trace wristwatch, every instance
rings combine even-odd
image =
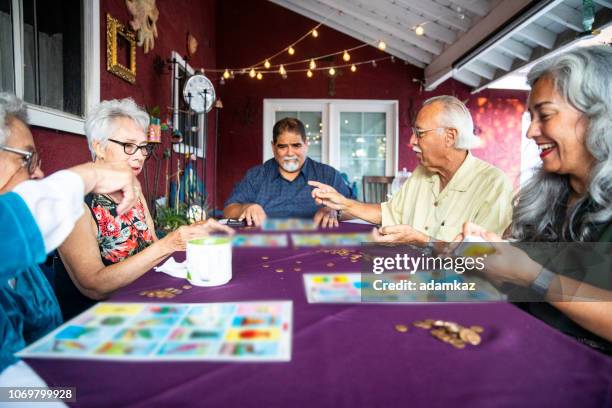
[[[549,270],[543,267],[539,274],[530,286],[530,288],[544,298],[549,289],[550,285],[552,281],[555,276],[555,274]]]

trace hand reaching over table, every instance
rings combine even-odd
[[[339,226],[338,215],[337,211],[326,207],[322,207],[316,212],[313,220],[316,226],[320,226],[323,228],[336,228]]]

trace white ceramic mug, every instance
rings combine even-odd
[[[222,285],[230,281],[232,277],[232,250],[231,239],[227,237],[210,236],[206,237],[193,239],[187,242],[186,254],[187,266],[187,278],[192,285],[199,286],[215,286]]]

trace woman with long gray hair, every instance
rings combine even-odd
[[[515,206],[510,238],[520,241],[565,243],[576,242],[612,243],[612,50],[610,46],[601,45],[576,49],[541,62],[529,72],[528,81],[532,88],[529,98],[530,125],[526,135],[539,146],[542,166],[520,191]],[[546,301],[522,305],[526,310],[560,330],[590,346],[612,354],[612,300],[609,245],[603,246],[604,276],[598,278],[603,284],[596,285],[568,277],[566,273],[555,273],[533,260],[524,252],[510,245],[494,244],[497,254],[488,257],[486,275],[497,282],[505,282],[531,288]],[[499,242],[501,238],[473,224],[465,224],[462,236],[479,236],[491,242]],[[594,254],[582,253],[577,258],[586,258]],[[586,270],[576,270],[577,275],[586,274]],[[574,301],[588,299],[592,301]]]

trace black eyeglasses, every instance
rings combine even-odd
[[[142,152],[143,156],[147,157],[151,155],[156,145],[150,143],[142,145],[138,145],[133,143],[123,142],[109,138],[108,140],[115,143],[123,146],[124,152],[128,155],[133,155],[140,149]]]
[[[16,154],[22,156],[22,167],[27,168],[28,173],[31,177],[35,172],[41,165],[41,160],[37,151],[30,151],[14,148],[4,145],[0,145],[0,150],[2,150]]]

